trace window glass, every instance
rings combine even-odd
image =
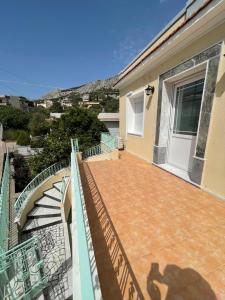
[[[201,79],[194,82],[177,87],[176,95],[175,114],[174,120],[173,133],[179,134],[192,135],[196,135],[197,133],[199,117],[201,105],[202,93],[203,93],[204,79]]]

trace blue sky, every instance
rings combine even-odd
[[[186,0],[52,0],[0,0],[1,18],[0,37],[0,94],[13,94],[26,96],[30,98],[38,98],[56,87],[63,88],[75,86],[93,80],[106,78],[117,73],[130,62],[171,19],[184,7]],[[27,84],[19,84],[18,82],[41,84],[39,86],[31,86]]]

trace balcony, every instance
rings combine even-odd
[[[15,299],[73,299],[92,300],[149,299],[156,300],[161,299],[214,300],[225,299],[225,260],[224,227],[225,206],[223,202],[183,180],[124,151],[118,152],[115,139],[107,134],[102,134],[101,143],[80,155],[78,140],[72,140],[71,163],[61,162],[48,168],[38,175],[23,191],[14,205],[18,230],[19,242],[17,246],[9,247],[12,237],[9,229],[11,220],[7,217],[12,208],[8,207],[9,199],[8,188],[10,175],[8,156],[6,156],[0,197],[1,203],[1,223],[4,228],[0,236],[0,299],[8,300]]]
[[[103,299],[191,299],[225,299],[225,246],[224,242],[225,230],[225,203],[190,184],[126,152],[122,152],[120,160],[95,162],[86,162],[80,166],[82,180],[95,253]]]

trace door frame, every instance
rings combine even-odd
[[[197,81],[197,80],[204,79],[204,82],[202,95],[200,108],[198,124],[195,143],[194,150],[194,156],[196,152],[197,141],[199,129],[200,122],[199,121],[201,117],[202,108],[205,89],[206,79],[206,74],[204,69],[203,71],[193,74],[189,76],[176,81],[171,84],[172,94],[171,92],[172,97],[171,102],[171,106],[169,120],[168,137],[167,150],[167,158],[166,160],[168,164],[170,164],[168,161],[169,157],[169,153],[171,148],[171,139],[172,135],[175,137],[179,137],[177,136],[179,135],[173,133],[174,122],[175,114],[175,108],[177,99],[176,98],[177,92],[177,88],[186,84]],[[191,140],[190,135],[185,135],[184,133],[181,138]],[[187,173],[191,170],[185,170]],[[174,165],[176,167],[180,169],[182,168],[180,168]],[[180,137],[181,135],[182,134],[179,134]]]

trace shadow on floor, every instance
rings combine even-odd
[[[86,206],[93,244],[101,289],[103,299],[112,300],[123,300],[121,299],[133,300],[144,299],[143,295],[138,284],[130,265],[118,236],[108,213],[106,207],[99,191],[87,163],[80,163],[80,171]]]
[[[158,263],[152,263],[151,268],[147,280],[147,289],[151,300],[209,300],[217,300],[216,296],[209,284],[200,274],[191,268],[187,268],[183,269],[175,265],[167,265],[164,270],[163,274],[160,273]]]

